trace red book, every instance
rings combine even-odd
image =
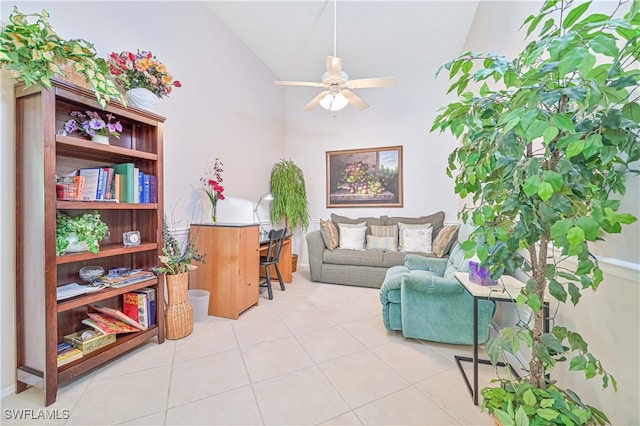
[[[149,315],[147,301],[147,295],[142,293],[131,292],[123,294],[123,310],[125,315],[147,328],[149,327]]]

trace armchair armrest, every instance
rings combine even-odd
[[[405,286],[405,291],[413,291],[422,293],[442,295],[445,296],[453,296],[463,294],[465,290],[461,284],[455,279],[449,279],[436,276],[427,271],[414,270],[404,275],[403,278],[402,285]]]
[[[311,280],[315,282],[320,281],[322,272],[323,254],[325,249],[325,245],[320,231],[318,230],[307,233],[305,238],[307,243],[310,274]]]
[[[413,270],[417,270],[428,271],[432,272],[437,275],[443,276],[446,269],[448,263],[448,259],[440,258],[426,258],[422,256],[411,254],[407,254],[405,257],[405,265],[408,269]]]

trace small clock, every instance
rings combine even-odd
[[[141,242],[140,232],[138,231],[128,231],[123,233],[123,243],[125,247],[135,246],[139,246]]]

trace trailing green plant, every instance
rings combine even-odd
[[[599,410],[583,403],[575,393],[569,390],[563,390],[551,384],[545,389],[536,387],[526,380],[517,383],[513,383],[507,380],[503,380],[500,387],[482,389],[481,393],[484,399],[482,408],[487,408],[498,420],[504,426],[509,426],[525,424],[542,426],[555,425],[588,424],[591,420],[603,425],[609,421],[606,415]]]
[[[69,238],[72,234],[76,234],[78,242],[86,242],[90,252],[95,253],[99,253],[99,247],[98,243],[108,235],[108,226],[101,220],[100,215],[97,211],[89,212],[84,212],[72,217],[62,211],[57,211],[56,218],[56,256],[64,254],[70,243]]]
[[[305,230],[308,228],[310,215],[309,214],[306,188],[303,171],[291,160],[282,159],[273,166],[271,173],[271,193],[274,198],[271,204],[271,209],[270,214],[272,222],[279,222],[284,221],[285,227],[294,231],[299,228]]]
[[[205,263],[206,254],[198,252],[197,245],[198,238],[196,237],[187,241],[182,246],[173,235],[169,227],[166,215],[163,222],[163,245],[162,249],[163,255],[158,258],[165,266],[155,268],[156,271],[169,275],[174,275],[186,272],[198,268],[192,262],[200,262]]]
[[[617,388],[616,381],[590,352],[581,335],[555,324],[550,332],[544,332],[543,299],[546,291],[559,302],[577,304],[583,291],[595,291],[604,279],[596,257],[589,251],[589,244],[603,239],[606,233],[621,233],[622,226],[638,220],[632,214],[619,212],[619,197],[625,193],[627,174],[638,174],[637,163],[640,158],[640,106],[638,102],[640,90],[640,2],[617,1],[611,14],[587,13],[591,1],[574,5],[572,1],[547,0],[538,14],[529,16],[524,22],[528,36],[537,31],[538,35],[518,56],[511,60],[497,53],[464,52],[441,68],[447,71],[452,82],[449,91],[458,94],[458,100],[444,107],[436,118],[431,130],[449,131],[461,142],[448,158],[447,174],[455,179],[455,192],[463,198],[471,195],[474,205],[464,207],[459,216],[477,227],[470,240],[462,244],[469,258],[475,253],[496,279],[504,272],[524,271],[530,277],[516,302],[531,309],[533,318],[502,330],[486,347],[493,363],[506,352],[517,353],[522,342],[532,348],[527,379],[535,389],[547,390],[549,383],[546,377],[558,362],[569,361],[569,370],[583,372],[587,380],[600,375],[603,387]],[[491,400],[497,393],[485,393],[489,410],[496,407]],[[516,424],[527,424],[526,418],[511,416]],[[589,421],[604,422],[607,416],[593,416]],[[470,82],[478,89],[466,90]]]
[[[66,40],[57,35],[49,21],[50,14],[44,9],[41,13],[23,14],[15,5],[9,19],[10,23],[4,27],[0,33],[0,64],[12,72],[16,80],[24,82],[27,88],[35,84],[41,84],[45,87],[52,88],[51,78],[65,75],[60,66],[68,61],[73,61],[75,72],[84,75],[87,82],[94,88],[96,98],[103,110],[112,97],[124,104],[127,104],[113,81],[109,79],[110,73],[109,66],[104,59],[97,57],[97,53],[93,44],[83,39],[76,39]]]

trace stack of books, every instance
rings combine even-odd
[[[63,342],[58,344],[57,358],[57,366],[59,367],[66,364],[78,359],[83,356],[83,352],[79,349],[75,348],[74,346],[67,342]]]

